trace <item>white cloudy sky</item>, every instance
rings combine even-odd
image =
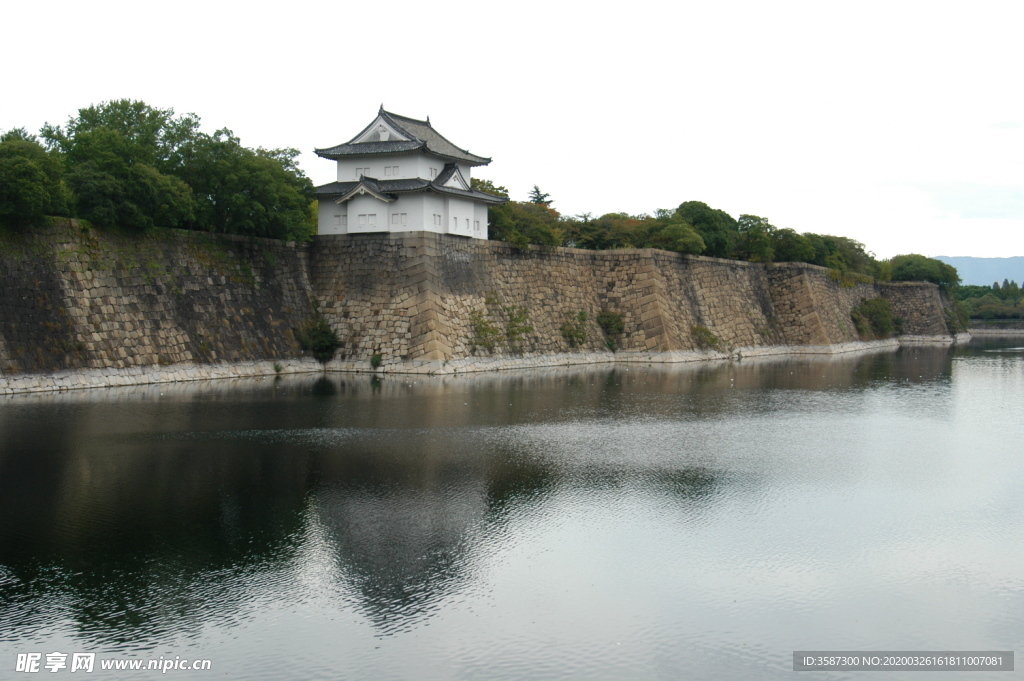
[[[931,255],[1024,256],[1024,3],[856,3],[454,2],[72,2],[0,2],[3,25],[0,130],[63,122],[80,107],[120,97],[200,115],[207,131],[230,126],[247,146],[294,147],[304,151],[300,164],[317,185],[333,180],[333,163],[316,157],[310,150],[346,141],[371,120],[380,104],[399,114],[430,118],[437,129],[463,148],[495,159],[475,174],[506,186],[520,200],[537,183],[563,213],[647,212],[697,199],[735,215],[750,213],[767,217],[779,227],[852,236],[883,258],[911,250]]]

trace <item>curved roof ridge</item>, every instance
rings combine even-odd
[[[381,107],[373,121],[347,142],[331,147],[314,149],[315,154],[327,158],[335,158],[342,156],[372,155],[392,152],[411,151],[424,148],[430,152],[445,159],[466,162],[472,165],[488,165],[492,159],[474,154],[454,144],[435,130],[429,120],[420,120],[386,111]],[[369,132],[378,120],[384,121],[400,135],[409,139],[403,140],[354,142]]]
[[[428,120],[421,120],[392,113],[382,109],[381,113],[390,123],[399,127],[402,132],[417,140],[424,142],[430,150],[448,157],[458,158],[457,154],[451,154],[452,149],[467,157],[460,160],[469,160],[484,165],[491,163],[491,158],[479,156],[456,145],[439,133]],[[443,149],[446,144],[451,150]],[[415,128],[425,128],[420,131]],[[441,144],[431,144],[431,142],[439,143]]]

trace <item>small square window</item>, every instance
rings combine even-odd
[[[369,225],[376,225],[376,214],[368,214],[367,216]]]

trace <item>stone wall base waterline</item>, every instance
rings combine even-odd
[[[824,357],[854,353],[891,352],[907,345],[953,345],[956,339],[948,336],[919,337],[850,342],[832,345],[806,346],[766,346],[736,349],[729,352],[701,351],[683,351],[656,353],[628,352],[575,352],[507,357],[473,357],[454,360],[389,362],[374,370],[367,362],[334,360],[324,365],[312,359],[206,364],[181,364],[166,366],[119,369],[99,369],[0,377],[0,394],[5,395],[169,383],[313,373],[409,374],[435,376],[556,367],[608,364],[638,365],[669,364],[718,361],[739,361],[773,357]]]

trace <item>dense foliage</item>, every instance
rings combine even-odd
[[[938,285],[949,293],[961,282],[956,268],[936,259],[914,254],[896,256],[891,261],[891,278],[895,281],[929,281]]]
[[[227,128],[210,135],[199,131],[200,120],[193,113],[177,117],[172,109],[157,109],[139,101],[117,100],[82,109],[63,126],[45,125],[40,133],[46,149],[22,128],[10,131],[0,138],[0,219],[12,224],[39,223],[45,215],[72,215],[102,226],[114,226],[136,231],[159,226],[289,239],[308,239],[315,230],[311,217],[312,185],[295,164],[295,149],[271,150],[246,148]]]
[[[0,221],[19,227],[29,226],[38,223],[44,215],[60,215],[66,212],[67,190],[62,181],[62,169],[60,159],[55,155],[49,153],[33,139],[23,135],[23,131],[17,130],[0,137]]]
[[[995,281],[991,287],[983,286],[961,286],[956,291],[956,298],[968,316],[975,319],[1006,320],[1015,320],[1024,319],[1024,291],[1016,281],[1004,280],[1001,284]]]
[[[879,261],[860,243],[847,237],[797,232],[793,229],[776,227],[767,218],[745,213],[737,219],[725,212],[698,201],[683,202],[676,209],[658,209],[651,215],[631,215],[624,213],[609,213],[596,218],[592,215],[562,216],[553,208],[551,196],[534,186],[526,202],[510,201],[490,209],[490,238],[519,245],[564,246],[596,250],[627,248],[657,248],[682,253],[761,262],[803,262],[827,267],[842,275],[841,281],[880,280],[933,281],[949,291],[959,282],[955,268],[933,259],[918,255],[899,256],[891,261]],[[508,191],[485,180],[473,179],[474,188],[508,198]]]

